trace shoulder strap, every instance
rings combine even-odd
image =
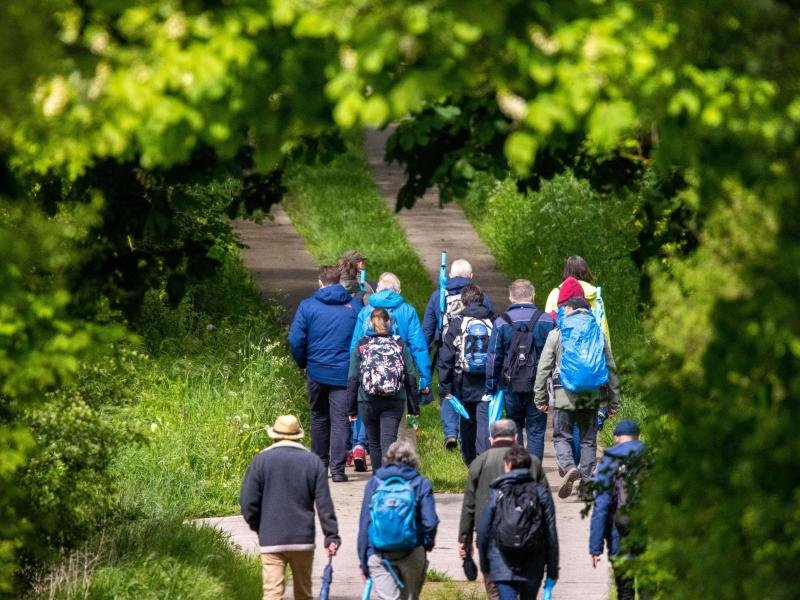
[[[544,314],[544,312],[537,308],[534,312],[531,318],[528,322],[528,328],[532,331],[535,325],[538,321]]]
[[[508,324],[513,326],[513,322],[510,316],[509,316],[507,312],[503,312],[503,313],[499,315],[499,318],[503,319]]]

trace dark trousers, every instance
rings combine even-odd
[[[544,441],[547,424],[547,414],[537,409],[533,401],[533,393],[513,393],[509,391],[505,395],[505,409],[507,418],[511,419],[516,423],[518,434],[518,445],[523,446],[523,431],[527,436],[527,449],[529,453],[538,457],[542,461],[544,452]]]
[[[511,581],[495,582],[496,589],[500,600],[536,600],[537,595],[541,581],[541,576],[538,580],[518,581]]]
[[[347,401],[347,388],[323,384],[307,378],[307,387],[310,405],[311,419],[311,449],[321,460],[327,469],[329,465],[332,476],[345,474],[346,447],[350,432],[350,427],[346,409]]]
[[[461,445],[461,449],[463,460],[468,467],[475,458],[489,447],[488,416],[488,402],[463,402],[464,406],[468,413],[470,418],[468,420],[460,417]]]
[[[405,401],[401,399],[390,398],[380,399],[372,399],[367,401],[359,402],[359,409],[366,431],[370,457],[373,472],[382,466],[382,458],[386,453],[390,445],[397,440],[398,431],[405,407]]]

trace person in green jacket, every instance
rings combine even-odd
[[[554,376],[561,364],[563,349],[560,329],[555,328],[549,334],[540,357],[534,387],[534,403],[539,410],[547,413],[549,406],[548,379],[554,379],[553,392],[553,439],[559,471],[564,477],[558,496],[564,499],[571,494],[574,483],[580,478],[582,492],[588,496],[596,462],[598,428],[596,415],[600,406],[608,406],[609,416],[613,416],[619,410],[620,398],[619,381],[615,362],[608,340],[604,335],[604,354],[608,371],[608,385],[595,390],[577,393],[568,390],[557,383],[558,378]],[[565,305],[565,322],[574,314],[591,312],[587,299],[577,297],[568,300]],[[581,437],[581,452],[578,467],[572,449],[573,426],[576,422],[579,426]]]
[[[376,308],[371,311],[370,324],[367,334],[356,343],[352,351],[348,377],[348,416],[352,422],[360,415],[366,430],[370,459],[373,471],[378,470],[390,445],[396,441],[400,422],[407,405],[410,414],[418,416],[417,373],[409,347],[399,337],[390,335],[390,315],[385,308]]]
[[[516,446],[517,429],[513,419],[502,419],[492,423],[490,427],[491,447],[476,457],[470,465],[462,506],[459,528],[459,556],[463,559],[471,555],[477,516],[481,514],[489,498],[491,483],[504,473],[504,457],[508,448]],[[530,474],[535,482],[547,484],[547,480],[539,460],[535,455],[531,455]],[[498,600],[497,590],[485,572],[483,578],[489,600]]]

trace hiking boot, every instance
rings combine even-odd
[[[347,475],[342,473],[343,474],[336,474],[332,475],[331,480],[334,482],[345,482],[349,481]]]
[[[353,462],[356,472],[366,472],[367,468],[366,453],[363,447],[359,446],[355,446],[352,452]]]
[[[580,478],[580,473],[576,467],[573,467],[567,471],[561,486],[558,492],[558,496],[563,499],[567,498],[571,495],[574,483]]]
[[[444,441],[444,445],[446,450],[454,450],[458,447],[458,442],[457,438],[452,436],[448,436]]]
[[[346,467],[349,468],[353,466],[353,453],[352,451],[347,453],[346,458]]]

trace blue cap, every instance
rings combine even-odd
[[[633,420],[627,419],[623,419],[617,423],[613,433],[614,436],[636,436],[640,434],[640,430],[638,425]]]

